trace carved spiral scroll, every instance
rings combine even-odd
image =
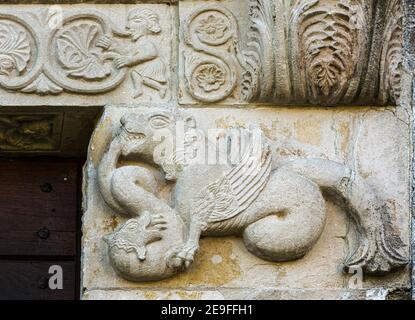
[[[58,29],[55,33],[51,35],[49,42],[49,50],[50,64],[45,66],[45,74],[57,84],[66,90],[79,93],[99,93],[106,92],[115,88],[125,79],[127,73],[127,69],[116,69],[110,60],[113,57],[106,56],[96,44],[97,39],[105,35],[112,35],[111,23],[96,11],[72,16],[64,20],[62,28]]]
[[[236,21],[231,12],[221,6],[213,5],[209,5],[198,9],[191,15],[188,26],[184,31],[186,44],[190,46],[195,51],[190,55],[185,56],[186,62],[186,77],[188,90],[191,95],[196,99],[203,102],[216,102],[227,98],[235,89],[239,75],[239,66],[237,56],[236,44],[238,43],[237,34],[238,34]]]

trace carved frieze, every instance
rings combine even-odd
[[[403,10],[400,1],[391,0],[379,2],[368,0],[351,1],[313,0],[244,0],[236,6],[233,1],[218,2],[205,2],[199,5],[181,4],[182,39],[183,73],[186,81],[182,83],[182,90],[187,92],[195,102],[219,102],[227,104],[249,102],[307,105],[335,105],[366,104],[377,105],[390,103],[395,104],[400,90],[400,78],[402,71],[402,25]],[[202,85],[200,79],[211,79],[212,86]],[[191,103],[192,99],[183,94],[182,103]],[[210,39],[217,36],[217,41],[209,41],[203,30],[208,31]],[[208,64],[217,68],[197,68],[201,64]],[[196,70],[199,77],[192,76]]]
[[[367,56],[369,42],[368,33],[371,23],[370,19],[373,8],[370,1],[334,1],[330,2],[313,0],[305,1],[293,1],[289,10],[290,31],[288,40],[291,51],[291,69],[293,88],[293,94],[299,102],[316,104],[320,103],[332,105],[344,101],[348,103],[352,102],[356,96],[360,83],[361,75]]]
[[[120,102],[148,102],[152,101],[167,102],[171,96],[170,64],[172,47],[172,31],[170,7],[165,5],[138,5],[113,8],[105,6],[84,6],[80,7],[60,6],[27,8],[23,7],[0,7],[0,86],[3,90],[4,101],[27,100],[28,95],[34,96],[32,104],[38,101],[48,101],[38,96],[58,96],[64,93],[70,94],[73,99],[83,104],[99,104],[99,99],[110,93],[115,94]]]
[[[166,102],[178,98],[182,104],[208,103],[245,104],[251,102],[284,105],[375,105],[396,104],[399,97],[402,68],[402,28],[403,10],[400,1],[346,0],[231,0],[227,1],[182,1],[175,5],[151,4],[121,5],[116,8],[104,5],[75,7],[66,5],[45,7],[0,6],[0,84],[4,104],[13,105],[17,101],[27,105],[27,95],[33,98],[31,104],[45,104],[51,98],[57,103],[64,99],[75,105],[101,105],[109,103]],[[179,14],[180,24],[174,24],[175,14]],[[179,64],[176,69],[176,54]],[[179,76],[172,76],[177,70]]]

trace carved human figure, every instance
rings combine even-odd
[[[166,67],[160,55],[159,49],[152,38],[161,32],[161,28],[158,15],[150,9],[136,9],[129,12],[126,27],[126,31],[133,43],[133,49],[129,52],[123,52],[122,45],[115,45],[115,41],[108,36],[102,37],[96,44],[106,50],[111,49],[120,54],[113,59],[115,66],[119,69],[127,67],[132,67],[130,73],[134,88],[133,98],[140,97],[143,93],[143,85],[158,91],[161,98],[165,97],[167,89]]]
[[[195,126],[195,120],[190,117],[184,118],[167,110],[141,114],[128,114],[122,117],[120,131],[111,142],[98,168],[98,182],[100,191],[107,204],[117,212],[136,217],[148,211],[156,220],[160,215],[169,220],[165,225],[172,233],[172,220],[183,222],[186,230],[184,240],[178,244],[167,243],[158,253],[159,264],[166,264],[169,270],[182,270],[190,267],[198,250],[200,236],[214,236],[237,235],[242,237],[248,250],[256,256],[272,261],[286,261],[301,258],[312,248],[323,232],[326,218],[326,211],[323,196],[330,196],[351,215],[357,226],[359,241],[357,248],[351,252],[345,263],[347,267],[359,267],[369,273],[382,274],[407,264],[405,246],[398,236],[393,232],[388,219],[389,209],[377,194],[359,175],[340,163],[322,159],[300,159],[290,161],[277,167],[273,165],[273,153],[270,141],[264,137],[259,144],[250,142],[243,146],[241,156],[236,164],[181,163],[166,165],[166,160],[175,158],[159,152],[160,130],[175,137],[178,122],[183,121],[185,127]],[[172,207],[156,195],[157,181],[148,166],[160,169],[164,174],[164,178],[175,183]],[[119,158],[124,156],[145,164],[119,167]],[[150,280],[141,274],[139,279],[127,271],[127,277],[131,279]],[[113,263],[121,265],[117,254],[110,253]],[[127,238],[144,236],[140,233],[129,234]],[[154,240],[168,234],[162,230]],[[225,139],[233,139],[229,131]],[[186,148],[194,148],[191,144],[185,143]],[[142,239],[138,242],[143,245],[147,242]],[[146,225],[141,225],[140,230],[145,229]],[[205,145],[210,143],[206,136]],[[173,232],[180,233],[179,228]]]

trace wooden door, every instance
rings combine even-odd
[[[78,159],[57,159],[51,158],[39,159],[0,159],[0,299],[76,299],[79,295],[79,224],[80,182],[82,161]]]

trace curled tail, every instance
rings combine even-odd
[[[405,245],[398,234],[394,232],[390,220],[390,210],[388,206],[364,180],[356,173],[342,164],[332,161],[321,159],[300,159],[284,163],[283,168],[300,174],[318,184],[324,194],[335,200],[336,204],[342,206],[353,219],[357,227],[359,238],[357,247],[350,252],[345,262],[345,268],[361,268],[368,274],[383,274],[407,265],[408,261]]]

